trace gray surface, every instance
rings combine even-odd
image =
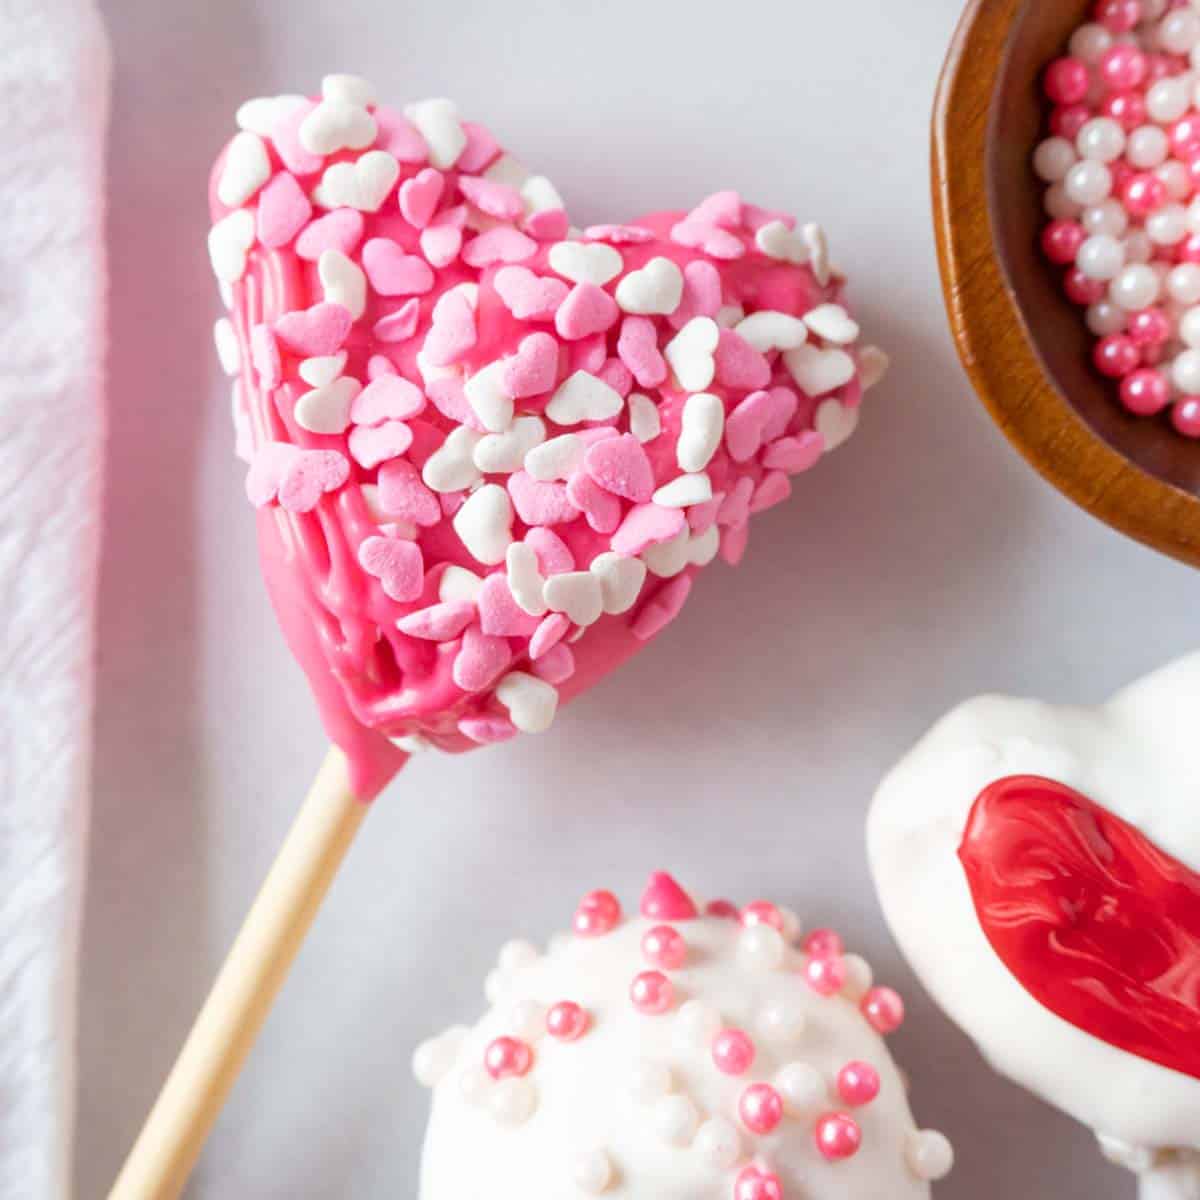
[[[517,931],[541,938],[564,925],[583,886],[610,885],[632,894],[649,868],[667,864],[707,893],[778,897],[813,922],[837,922],[885,978],[908,991],[913,1018],[894,1045],[913,1077],[918,1117],[954,1137],[961,1164],[939,1196],[991,1200],[1027,1195],[1086,1200],[1129,1188],[1097,1160],[1087,1135],[990,1074],[915,988],[882,928],[862,857],[862,814],[879,775],[946,706],[986,688],[1093,699],[1194,644],[1198,578],[1094,524],[1023,467],[971,398],[950,346],[939,301],[928,209],[927,117],[935,76],[958,6],[954,0],[744,3],[445,4],[108,0],[118,62],[113,145],[113,446],[102,614],[99,745],[83,987],[79,1196],[104,1194],[320,757],[322,738],[301,678],[276,635],[256,571],[250,516],[231,454],[226,395],[208,344],[216,303],[203,249],[206,169],[244,96],[313,87],[324,70],[360,70],[392,101],[446,93],[557,182],[581,224],[691,202],[724,185],[825,223],[870,335],[894,352],[894,375],[872,398],[861,433],[758,524],[740,571],[714,566],[678,621],[653,649],[564,714],[552,734],[459,759],[415,762],[373,813],[215,1134],[190,1193],[199,1198],[411,1197],[426,1099],[407,1073],[410,1049],[426,1033],[479,1011],[482,979],[501,940]]]

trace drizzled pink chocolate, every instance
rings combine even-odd
[[[225,364],[235,373],[234,416],[258,523],[263,571],[284,631],[316,694],[329,735],[349,756],[356,793],[373,797],[417,743],[455,751],[548,727],[556,710],[659,633],[683,607],[695,573],[719,553],[735,563],[744,551],[749,517],[788,496],[791,476],[807,469],[853,427],[864,384],[877,376],[881,356],[862,352],[820,231],[720,192],[691,210],[573,233],[554,187],[507,157],[483,127],[460,120],[448,101],[428,101],[399,112],[378,105],[364,80],[331,75],[319,100],[285,96],[249,102],[213,172],[211,254],[231,315],[217,327]]]

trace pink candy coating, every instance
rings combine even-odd
[[[644,958],[652,965],[667,970],[680,969],[686,961],[688,950],[685,938],[669,925],[661,925],[648,930],[642,940],[641,947]]]
[[[497,1080],[508,1077],[520,1077],[528,1073],[533,1063],[533,1050],[527,1043],[515,1038],[505,1036],[494,1039],[487,1047],[484,1056],[484,1066],[490,1076]]]
[[[862,1139],[861,1129],[853,1118],[843,1113],[835,1113],[823,1116],[817,1120],[814,1132],[814,1138],[818,1151],[829,1161],[843,1160],[851,1157],[859,1151]]]
[[[877,1032],[884,1035],[892,1033],[900,1027],[904,1019],[905,1013],[903,1001],[900,995],[892,989],[884,986],[876,986],[867,991],[860,1004],[860,1009],[866,1019]]]
[[[844,985],[846,978],[846,969],[844,960],[840,956],[811,957],[804,967],[805,980],[812,990],[822,996],[831,996],[837,994]]]
[[[714,1036],[711,1049],[713,1060],[718,1069],[727,1075],[738,1076],[746,1073],[752,1066],[756,1056],[756,1047],[750,1036],[740,1029],[723,1029]]]
[[[771,1085],[763,1083],[756,1083],[746,1088],[739,1099],[738,1108],[739,1115],[744,1125],[750,1132],[760,1136],[764,1136],[774,1131],[783,1119],[784,1109],[782,1098]]]
[[[846,1104],[856,1107],[870,1103],[878,1095],[880,1088],[880,1078],[876,1069],[869,1064],[859,1061],[852,1061],[843,1066],[837,1075],[836,1084],[839,1095]]]
[[[587,1012],[577,1003],[570,1001],[562,1001],[550,1006],[546,1016],[546,1030],[549,1035],[561,1041],[569,1042],[577,1040],[586,1032],[590,1024],[590,1018]]]
[[[600,889],[587,894],[580,903],[573,921],[574,932],[579,936],[600,936],[611,932],[619,922],[621,917],[620,903],[613,893]]]
[[[630,998],[636,1010],[645,1015],[660,1015],[669,1011],[674,1002],[674,988],[670,980],[658,970],[653,970],[639,973],[632,982],[630,989]]]

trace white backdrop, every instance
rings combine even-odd
[[[302,679],[277,637],[257,573],[252,529],[208,333],[217,308],[204,250],[206,171],[245,96],[314,88],[329,69],[366,73],[391,102],[444,93],[557,183],[581,225],[694,202],[720,186],[824,222],[868,334],[894,354],[893,375],[870,399],[861,432],[758,523],[742,568],[713,567],[679,619],[653,648],[562,716],[552,733],[458,759],[416,761],[379,801],[215,1134],[190,1193],[196,1197],[378,1200],[412,1196],[427,1098],[409,1077],[410,1049],[425,1034],[480,1011],[482,979],[501,940],[517,932],[542,939],[566,923],[584,887],[613,886],[632,899],[648,869],[666,865],[705,893],[779,898],[814,923],[835,923],[909,999],[912,1018],[893,1046],[913,1076],[918,1118],[951,1134],[961,1162],[939,1197],[990,1200],[1030,1195],[1086,1200],[1132,1188],[1099,1162],[1087,1134],[993,1076],[915,987],[885,933],[863,861],[862,815],[879,776],[939,713],[969,693],[996,688],[1091,700],[1196,643],[1200,578],[1090,522],[1019,462],[972,397],[952,351],[939,298],[927,196],[928,108],[958,1],[816,0],[560,3],[267,0],[108,0],[117,60],[112,159],[113,438],[102,606],[99,744],[82,999],[79,1197],[91,1200],[109,1184],[322,754],[322,737]]]

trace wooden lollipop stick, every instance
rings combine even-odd
[[[179,1196],[294,958],[368,808],[352,794],[345,757],[333,748],[325,759],[303,805],[249,913],[139,1137],[109,1195],[109,1200],[174,1200]]]

